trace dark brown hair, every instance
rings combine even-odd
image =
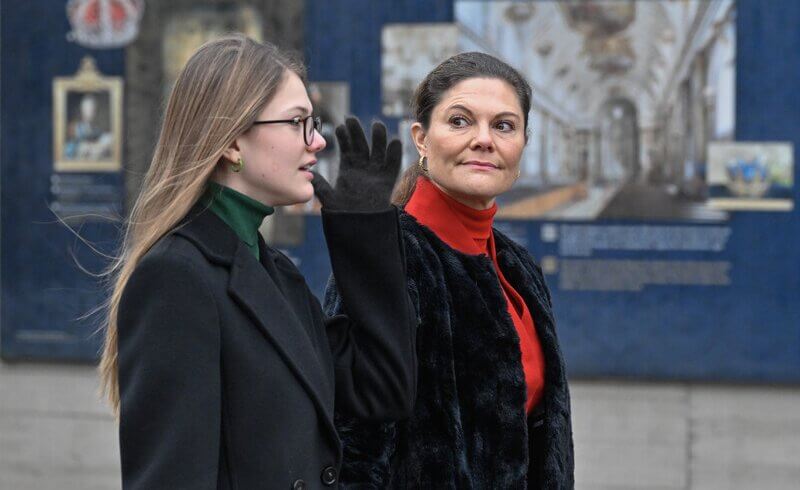
[[[432,113],[446,92],[462,81],[474,78],[488,78],[502,80],[509,84],[515,91],[522,110],[526,135],[528,124],[528,115],[531,105],[532,90],[525,78],[514,68],[497,58],[488,54],[477,52],[468,52],[453,56],[442,62],[428,74],[416,89],[412,100],[411,111],[414,118],[426,131],[429,127]],[[423,173],[417,164],[412,164],[402,175],[392,195],[392,203],[402,207],[407,203],[414,191],[417,179]]]

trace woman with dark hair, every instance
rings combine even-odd
[[[392,423],[370,423],[338,413],[337,424],[345,446],[342,484],[360,488],[514,489],[525,488],[568,489],[574,486],[570,404],[565,367],[557,340],[550,296],[541,270],[526,250],[492,227],[496,197],[508,190],[519,176],[520,159],[526,142],[532,89],[515,69],[488,54],[462,53],[441,63],[421,82],[414,95],[412,136],[421,159],[405,173],[392,199],[404,209],[400,221],[407,256],[408,288],[417,309],[420,324],[417,331],[418,389],[414,412],[408,420]],[[326,294],[326,306],[331,314],[346,309],[333,279]]]

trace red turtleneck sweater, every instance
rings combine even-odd
[[[507,303],[507,308],[519,337],[523,368],[527,387],[526,410],[529,414],[542,397],[544,384],[544,358],[531,314],[522,298],[505,278],[497,262],[494,238],[492,230],[493,218],[497,210],[497,204],[486,210],[477,210],[460,203],[447,195],[425,177],[419,177],[414,193],[405,207],[405,211],[415,218],[418,222],[432,230],[442,241],[459,252],[470,255],[484,254],[491,258]]]

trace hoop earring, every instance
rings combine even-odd
[[[425,156],[421,156],[418,162],[418,166],[421,172],[425,173],[429,172],[426,164],[427,163],[427,159]]]
[[[238,162],[232,163],[230,164],[230,168],[233,172],[238,173],[241,171],[244,165],[244,161],[243,161],[242,157],[239,157],[237,161]]]

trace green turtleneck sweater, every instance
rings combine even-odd
[[[265,217],[273,213],[274,209],[230,188],[221,185],[210,180],[205,193],[202,198],[202,202],[206,205],[220,218],[233,229],[236,234],[246,245],[255,258],[259,259],[258,230]]]

